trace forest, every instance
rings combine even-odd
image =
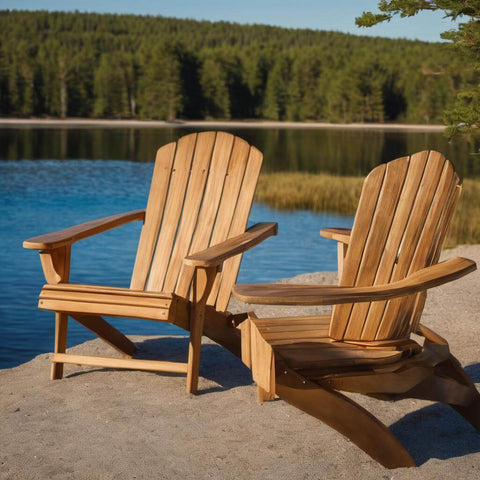
[[[449,44],[360,36],[327,31],[290,29],[259,25],[241,25],[232,23],[185,20],[164,17],[86,13],[7,11],[0,11],[0,115],[16,117],[58,117],[127,118],[172,120],[179,119],[264,119],[297,121],[441,123],[444,110],[452,105],[459,90],[478,81],[473,67],[453,53]]]

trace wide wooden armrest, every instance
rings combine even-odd
[[[332,239],[345,244],[349,244],[351,232],[351,228],[325,228],[320,231],[320,235],[325,238]]]
[[[80,240],[128,223],[137,220],[143,220],[145,216],[145,209],[141,209],[110,216],[80,224],[63,230],[42,235],[28,239],[23,242],[23,247],[28,249],[43,250],[52,250],[66,245],[70,245]]]
[[[330,305],[359,302],[365,302],[385,300],[404,296],[422,291],[456,279],[476,270],[476,264],[471,260],[457,257],[417,271],[402,280],[383,285],[360,287],[282,284],[239,284],[234,287],[233,294],[236,298],[247,303],[287,305]]]
[[[227,259],[238,254],[242,253],[258,244],[272,235],[276,235],[278,231],[278,223],[270,222],[268,223],[258,223],[248,229],[244,233],[224,241],[216,245],[210,247],[206,249],[187,256],[184,260],[184,264],[197,267],[204,267],[219,266]]]

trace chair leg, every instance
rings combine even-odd
[[[449,377],[468,387],[471,390],[473,399],[469,405],[463,406],[448,404],[453,408],[467,421],[480,432],[480,395],[472,381],[459,362],[452,354],[448,359],[438,365],[435,370],[436,374]]]
[[[65,353],[66,349],[67,331],[68,321],[68,317],[65,313],[55,312],[55,338],[54,353]],[[55,362],[52,361],[51,368],[51,380],[55,380],[63,378],[63,363]]]
[[[276,394],[287,402],[322,421],[345,436],[375,460],[387,468],[412,467],[415,463],[411,456],[387,427],[362,407],[340,393],[325,387],[315,384],[284,365],[277,363],[276,380]]]
[[[257,393],[258,401],[261,403],[271,400],[275,399],[275,394],[267,391],[261,387],[257,385]]]
[[[193,394],[197,393],[200,361],[201,345],[201,341],[205,320],[205,315],[206,303],[217,274],[218,266],[212,267],[199,267],[195,269],[192,287],[193,298],[190,316],[190,331],[189,354],[187,370],[187,380],[186,391]]]
[[[198,383],[200,360],[202,330],[193,326],[191,329],[189,344],[189,350],[187,372],[187,376],[186,389],[187,393],[196,394],[198,389]],[[199,321],[201,319],[196,315],[195,317],[196,323],[204,323]]]

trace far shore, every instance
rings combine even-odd
[[[75,118],[60,119],[52,118],[45,119],[41,118],[0,118],[0,128],[28,127],[35,128],[69,128],[82,127],[113,128],[124,127],[147,128],[250,128],[321,129],[347,129],[370,130],[409,131],[441,132],[445,129],[445,125],[432,125],[385,123],[335,123],[313,122],[283,122],[256,120],[211,121],[201,120],[182,120],[170,121],[114,119],[97,119]]]

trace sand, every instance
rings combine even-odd
[[[203,347],[199,396],[184,394],[185,380],[183,376],[66,366],[66,378],[59,381],[49,381],[49,354],[44,354],[16,368],[0,371],[0,479],[258,479],[409,479],[480,478],[480,434],[449,407],[425,401],[405,400],[393,403],[357,396],[352,396],[373,412],[394,431],[420,466],[416,469],[386,470],[339,434],[318,421],[280,400],[258,405],[249,370],[231,354],[213,343],[206,341]],[[453,353],[459,358],[475,382],[480,382],[480,273],[476,272],[453,283],[431,291],[422,321],[449,340]],[[185,359],[186,338],[134,337],[145,357]],[[109,347],[96,340],[71,348],[72,352],[110,354]],[[446,256],[465,256],[480,262],[480,246],[467,246],[448,251]],[[333,282],[334,273],[318,273],[296,277],[293,282]],[[275,307],[256,307],[259,316],[283,315],[288,309]],[[231,310],[253,309],[232,301]],[[320,308],[296,309],[299,314]]]
[[[192,120],[185,121],[181,120],[169,122],[165,121],[124,119],[125,120],[74,118],[62,119],[54,118],[0,118],[0,128],[88,128],[92,127],[99,128],[160,128],[164,127],[173,128],[210,128],[214,129],[231,128],[263,128],[308,129],[347,129],[366,130],[415,131],[444,132],[445,125],[430,125],[383,123],[336,123],[314,122],[281,122],[258,120],[209,121],[203,120],[196,121]]]

